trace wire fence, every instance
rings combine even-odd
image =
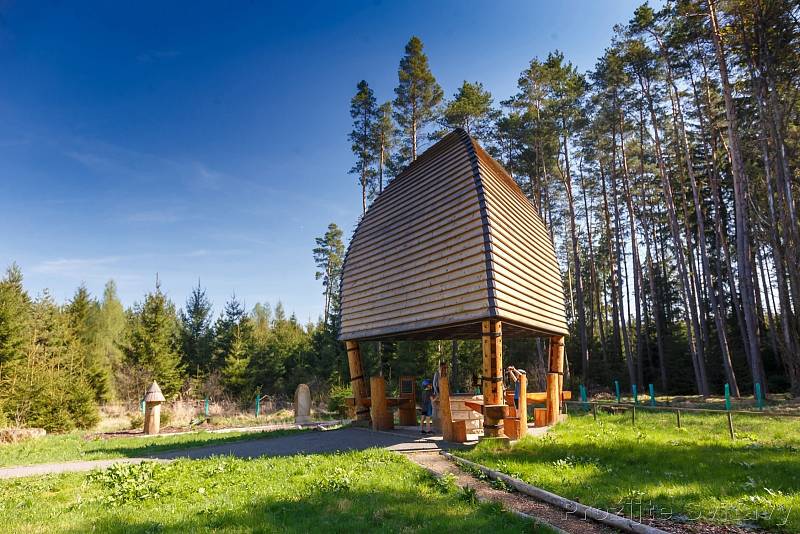
[[[591,412],[593,418],[597,421],[599,410],[618,415],[625,415],[630,414],[630,423],[635,426],[637,421],[637,412],[670,413],[674,415],[676,428],[684,428],[684,415],[701,414],[712,414],[721,415],[725,420],[730,439],[735,440],[736,436],[734,415],[759,418],[785,418],[795,420],[800,420],[800,413],[788,412],[778,412],[770,410],[735,410],[730,408],[730,403],[726,404],[726,409],[688,407],[644,404],[636,402],[620,402],[592,401],[585,399],[571,401],[564,401],[565,413],[569,413],[569,405],[576,407],[586,413]],[[754,425],[746,425],[750,428]]]

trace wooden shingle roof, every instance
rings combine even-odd
[[[362,218],[351,241],[343,268],[341,340],[388,340],[480,338],[482,319],[503,319],[503,335],[562,335],[567,333],[562,282],[550,236],[531,203],[507,172],[462,130],[455,130],[422,154],[386,187]]]

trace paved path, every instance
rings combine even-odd
[[[87,471],[98,468],[104,468],[116,463],[138,463],[146,460],[167,461],[182,458],[200,459],[218,455],[229,455],[245,458],[252,458],[260,456],[283,456],[297,454],[329,453],[339,451],[362,450],[375,447],[380,447],[399,452],[436,451],[449,445],[442,442],[440,437],[422,437],[417,431],[401,428],[391,432],[374,432],[367,429],[349,427],[330,431],[314,431],[272,438],[264,438],[157,453],[150,456],[89,461],[79,461],[0,468],[0,479],[16,478],[30,476],[71,472]]]

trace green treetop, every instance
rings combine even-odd
[[[362,80],[357,84],[357,93],[351,100],[350,114],[353,119],[353,128],[349,136],[352,151],[357,161],[349,173],[357,175],[362,193],[362,213],[366,213],[368,192],[374,177],[374,170],[372,166],[376,159],[374,132],[376,123],[378,119],[375,96],[373,92],[366,81]]]
[[[317,266],[316,279],[322,279],[324,289],[323,294],[325,298],[324,307],[324,324],[328,324],[331,317],[338,315],[340,279],[345,252],[345,248],[342,239],[343,232],[335,223],[331,223],[323,237],[316,238],[316,246],[313,250],[314,260]]]
[[[175,306],[160,289],[158,282],[154,291],[146,295],[143,303],[134,305],[133,311],[129,314],[127,342],[125,349],[126,360],[137,369],[136,386],[143,394],[148,385],[156,379],[166,397],[173,396],[178,392],[182,384],[182,367],[178,351],[179,343],[179,326]]]
[[[496,115],[492,109],[493,98],[490,92],[485,90],[480,82],[472,83],[465,81],[454,95],[452,100],[447,102],[440,123],[446,129],[444,133],[455,128],[462,128],[471,136],[479,140],[487,139],[491,131],[493,121]]]
[[[398,71],[399,84],[395,89],[396,97],[394,101],[395,119],[400,127],[403,134],[403,140],[402,157],[406,163],[415,160],[418,154],[418,138],[426,125],[436,120],[438,113],[438,106],[443,98],[443,92],[432,73],[429,67],[427,56],[423,52],[423,42],[415,36],[410,39],[405,48],[405,54],[401,60]]]

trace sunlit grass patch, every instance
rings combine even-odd
[[[636,426],[632,425],[630,413],[611,415],[599,411],[597,421],[580,410],[545,436],[525,438],[509,449],[480,444],[473,450],[459,453],[464,457],[520,478],[532,484],[592,506],[641,516],[660,515],[686,520],[700,519],[717,523],[753,523],[777,530],[800,531],[800,420],[746,415],[733,416],[737,440],[730,440],[725,414],[682,413],[682,428],[677,428],[675,414],[665,412],[653,413],[637,409]]]
[[[531,523],[504,512],[497,506],[480,505],[467,499],[451,483],[441,482],[396,453],[375,449],[342,454],[263,458],[252,460],[223,457],[200,460],[182,460],[169,464],[126,465],[88,474],[74,474],[0,482],[0,516],[7,518],[4,528],[16,532],[83,532],[92,530],[106,532],[179,532],[212,530],[222,532],[421,532],[540,532]]]

